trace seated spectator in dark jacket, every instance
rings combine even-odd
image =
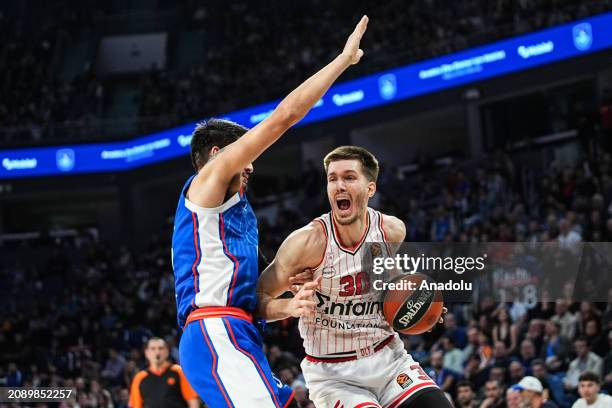
[[[549,373],[543,360],[537,359],[532,362],[532,375],[540,380],[544,388],[548,390],[550,399],[556,403],[561,407],[569,407],[569,402],[567,397],[565,394],[562,378],[558,375]]]
[[[506,367],[510,364],[510,360],[508,350],[505,343],[501,341],[498,341],[494,343],[493,353],[493,357],[490,363],[494,366],[502,367]]]
[[[584,323],[585,331],[585,336],[592,352],[596,354],[601,357],[605,357],[605,356],[608,351],[607,337],[604,333],[603,336],[600,329],[599,322],[595,319],[591,319]]]
[[[518,360],[524,367],[526,369],[530,368],[532,361],[537,357],[536,352],[534,344],[530,339],[526,339],[521,342],[519,358]]]
[[[510,363],[508,367],[509,379],[509,384],[516,384],[526,375],[527,371],[523,365],[518,361],[515,360]]]
[[[477,400],[473,385],[470,381],[463,380],[457,383],[456,392],[457,395],[456,400],[456,408],[478,408],[480,405],[480,401]]]
[[[444,336],[452,338],[456,347],[462,349],[466,346],[467,342],[467,337],[466,332],[464,328],[457,325],[456,318],[452,313],[447,313],[444,317],[444,325],[445,327]]]
[[[425,371],[444,392],[450,393],[457,379],[457,375],[451,371],[443,368],[443,353],[438,351],[431,353],[430,360],[430,367],[426,368]]]
[[[488,377],[488,369],[480,367],[481,360],[480,355],[476,353],[471,355],[467,359],[463,372],[463,378],[468,381],[472,383],[476,389],[480,389],[485,383]]]
[[[545,360],[548,367],[554,372],[561,370],[566,366],[571,346],[569,340],[561,335],[561,325],[557,322],[551,321],[547,321],[545,326],[546,340],[542,350],[541,355]]]
[[[504,394],[504,389],[503,384],[496,380],[491,380],[486,382],[485,388],[485,392],[486,398],[481,405],[480,408],[505,408],[506,404],[503,398]]]

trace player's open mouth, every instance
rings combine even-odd
[[[351,206],[351,204],[350,200],[346,199],[337,199],[336,202],[338,209],[344,212],[349,210]]]

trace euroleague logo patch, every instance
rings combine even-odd
[[[174,385],[175,383],[175,379],[171,377],[170,376],[167,380],[167,383],[170,385]]]
[[[397,376],[396,381],[402,388],[403,389],[405,389],[411,385],[413,381],[411,380],[407,374],[403,373],[402,373]]]

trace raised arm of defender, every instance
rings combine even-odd
[[[349,37],[343,50],[333,61],[309,78],[282,100],[269,117],[251,129],[241,138],[218,153],[218,158],[208,163],[199,173],[196,179],[207,180],[216,180],[225,186],[233,177],[251,163],[276,141],[293,125],[303,118],[336,80],[349,66],[358,63],[364,52],[359,48],[361,39],[367,28],[368,18],[364,16]],[[222,156],[222,160],[217,159]]]
[[[320,277],[311,282],[306,282],[292,298],[276,298],[282,294],[290,290],[291,284],[290,278],[306,269],[317,267],[316,263],[322,258],[326,247],[326,238],[322,228],[318,223],[314,222],[295,231],[287,237],[280,247],[273,262],[263,271],[258,281],[257,290],[258,303],[257,314],[268,321],[280,320],[290,317],[300,317],[314,314],[315,301],[313,301],[314,289],[319,285]]]

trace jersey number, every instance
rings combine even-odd
[[[420,380],[426,381],[431,380],[430,378],[420,366],[421,365],[414,365],[410,366],[410,369],[417,372],[419,374],[417,378]]]
[[[341,291],[339,292],[339,296],[347,297],[349,296],[360,295],[367,292],[369,288],[369,281],[368,276],[365,272],[361,272],[355,275],[348,275],[344,276],[340,279]]]

